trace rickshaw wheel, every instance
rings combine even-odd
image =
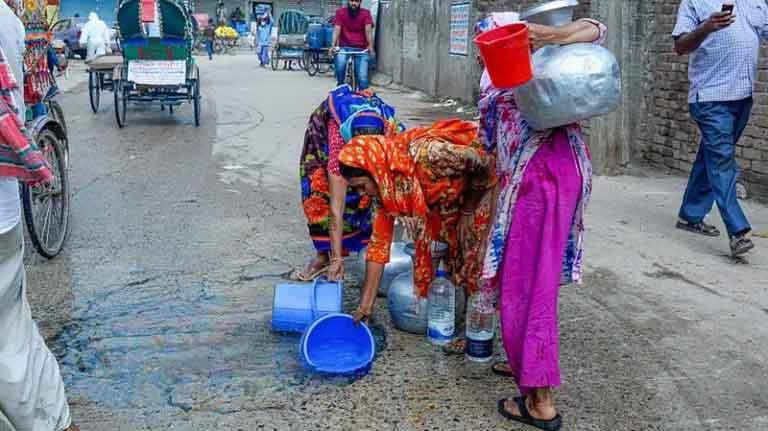
[[[125,91],[123,87],[122,81],[115,81],[114,99],[115,111],[116,120],[119,128],[124,128],[126,121],[126,112],[127,104]]]
[[[200,101],[201,97],[200,90],[200,83],[199,79],[194,80],[193,89],[194,92],[193,97],[193,107],[195,127],[199,127],[200,123]]]
[[[304,63],[306,67],[306,70],[309,76],[315,76],[319,70],[318,59],[318,54],[314,52],[307,50],[304,54]]]
[[[93,113],[97,113],[99,108],[100,102],[100,80],[98,79],[97,72],[90,71],[89,74],[89,91],[90,105],[92,109]]]

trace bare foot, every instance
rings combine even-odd
[[[324,253],[318,253],[315,257],[305,269],[303,272],[306,274],[313,273],[329,264],[329,259],[328,254]]]

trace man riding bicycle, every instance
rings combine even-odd
[[[336,76],[338,85],[345,84],[347,62],[350,55],[354,55],[354,62],[358,87],[361,91],[369,87],[368,74],[368,68],[370,57],[374,55],[373,26],[373,20],[370,11],[361,7],[361,0],[348,0],[347,7],[338,8],[334,20],[334,27],[333,42],[330,49],[332,56],[336,52],[335,65]]]

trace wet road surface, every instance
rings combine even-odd
[[[60,361],[75,419],[84,430],[374,429],[379,430],[518,429],[495,414],[495,399],[514,394],[514,385],[460,359],[444,357],[420,338],[389,329],[384,301],[379,301],[376,327],[381,350],[372,374],[359,380],[329,380],[305,373],[297,359],[298,338],[270,332],[272,287],[291,267],[303,265],[312,253],[299,203],[298,162],[306,120],[332,83],[297,72],[274,72],[258,68],[254,56],[226,56],[202,61],[203,117],[201,128],[193,127],[191,107],[185,106],[171,114],[154,109],[129,108],[126,129],[116,128],[110,93],[103,95],[100,113],[91,113],[82,83],[61,97],[70,130],[73,195],[70,238],[62,255],[49,263],[30,255],[30,299],[44,335]],[[768,429],[768,332],[764,325],[768,303],[768,258],[758,253],[746,264],[735,264],[724,258],[725,240],[706,242],[671,230],[682,183],[678,178],[628,178],[598,179],[591,212],[585,287],[563,289],[560,308],[564,386],[557,396],[568,429],[589,430],[628,429],[689,430]],[[444,109],[408,93],[382,91],[383,97],[398,108],[408,124],[427,122]],[[757,228],[768,225],[766,207],[751,202],[747,208]],[[352,309],[357,291],[348,288],[344,306]],[[757,240],[758,249],[768,249],[768,241]]]

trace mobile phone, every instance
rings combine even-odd
[[[734,4],[723,4],[722,7],[722,12],[726,12],[730,14],[732,14],[734,9]]]

